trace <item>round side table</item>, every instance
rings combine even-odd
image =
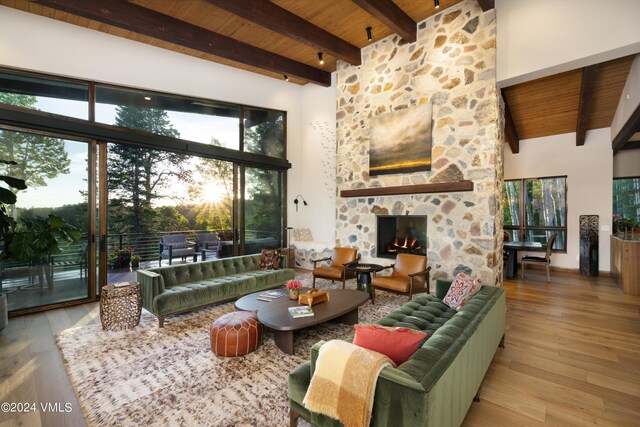
[[[373,272],[382,270],[384,267],[378,264],[356,263],[357,264],[352,264],[346,267],[348,270],[353,271],[357,273],[357,288],[358,290],[367,292],[371,298],[373,292],[373,288],[371,286],[371,273]]]
[[[102,288],[100,298],[100,316],[103,330],[116,330],[132,328],[139,324],[141,315],[142,301],[140,285],[136,282],[106,285]]]

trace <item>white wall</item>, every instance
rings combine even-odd
[[[640,104],[640,55],[636,55],[633,62],[626,81],[624,88],[611,124],[611,140],[613,141]]]
[[[640,52],[640,26],[637,22],[637,18],[640,14],[640,0],[612,0],[604,2],[600,0],[496,0],[497,26],[497,75],[499,87],[505,87],[534,79]]]
[[[335,133],[335,87],[324,88],[309,84],[304,87],[136,42],[9,8],[0,5],[0,66],[146,89],[282,110],[287,112],[288,159],[294,166],[288,173],[289,190],[288,203],[288,216],[296,226],[311,226],[320,239],[334,241],[335,194],[332,198],[317,190],[316,179],[320,175],[319,134],[311,129],[309,124],[316,121],[327,122],[330,129]],[[302,193],[310,204],[304,211],[310,218],[301,219],[302,211],[296,214],[292,198]],[[335,151],[335,136],[332,145]]]
[[[336,179],[336,74],[332,73],[332,87],[326,88],[310,84],[303,87],[302,132],[301,154],[293,164],[292,172],[295,173],[296,179],[289,179],[289,204],[298,193],[310,204],[306,207],[299,203],[298,212],[290,209],[289,224],[295,228],[311,228],[313,240],[317,247],[326,247],[331,248],[335,246]]]
[[[613,178],[637,177],[640,176],[640,150],[635,149],[633,150],[623,150],[617,153],[613,158]]]
[[[612,185],[613,163],[610,141],[610,127],[587,132],[585,145],[581,147],[575,146],[575,133],[566,134],[520,141],[520,153],[514,155],[509,149],[505,150],[504,169],[504,179],[534,178],[538,177],[567,175],[567,191],[568,237],[566,254],[554,253],[552,257],[552,265],[565,268],[579,269],[579,215],[599,215],[600,224],[599,243],[599,270],[610,271],[610,234],[612,215]]]

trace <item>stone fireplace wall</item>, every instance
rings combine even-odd
[[[339,61],[337,76],[337,162],[336,245],[357,247],[364,260],[387,264],[388,260],[376,258],[376,214],[415,215],[428,215],[428,265],[432,267],[431,278],[450,277],[461,271],[479,275],[485,284],[502,284],[502,161],[503,137],[500,128],[500,100],[496,83],[495,10],[483,13],[476,0],[467,0],[418,24],[418,41],[408,45],[396,34],[363,49],[363,63],[359,68]],[[375,116],[429,102],[433,105],[432,171],[370,177],[368,173],[370,120]],[[352,198],[340,198],[340,190],[458,181],[464,179],[473,180],[475,189],[469,192]]]

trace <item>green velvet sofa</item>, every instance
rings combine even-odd
[[[138,271],[137,277],[141,287],[143,307],[158,317],[160,327],[163,327],[166,316],[183,312],[207,305],[234,299],[247,294],[284,285],[289,280],[295,277],[294,269],[285,268],[276,270],[259,270],[260,254],[228,258],[142,270]]]
[[[436,297],[426,294],[420,295],[376,323],[386,326],[410,327],[429,333],[427,340],[406,362],[396,368],[386,367],[381,372],[376,387],[371,426],[441,427],[458,426],[462,423],[471,403],[478,394],[481,383],[496,351],[503,343],[505,327],[505,289],[485,285],[458,313],[441,302],[452,281],[438,280],[436,284]],[[297,418],[302,417],[317,426],[342,426],[339,422],[326,416],[311,412],[302,405],[315,365],[319,349],[325,343],[321,341],[311,348],[311,360],[300,365],[290,373],[288,382],[291,426],[297,425]]]

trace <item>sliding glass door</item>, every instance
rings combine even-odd
[[[0,263],[0,292],[7,294],[9,311],[23,310],[70,301],[90,298],[89,288],[91,272],[90,251],[89,178],[91,143],[36,133],[0,129],[0,159],[5,160],[0,165],[0,174],[25,180],[27,189],[11,189],[18,201],[8,207],[8,214],[17,224],[16,231],[3,236],[3,247],[6,257]]]
[[[242,199],[243,204],[242,239],[245,254],[260,253],[262,249],[282,248],[283,224],[283,173],[279,171],[244,167],[243,184],[244,191]]]

